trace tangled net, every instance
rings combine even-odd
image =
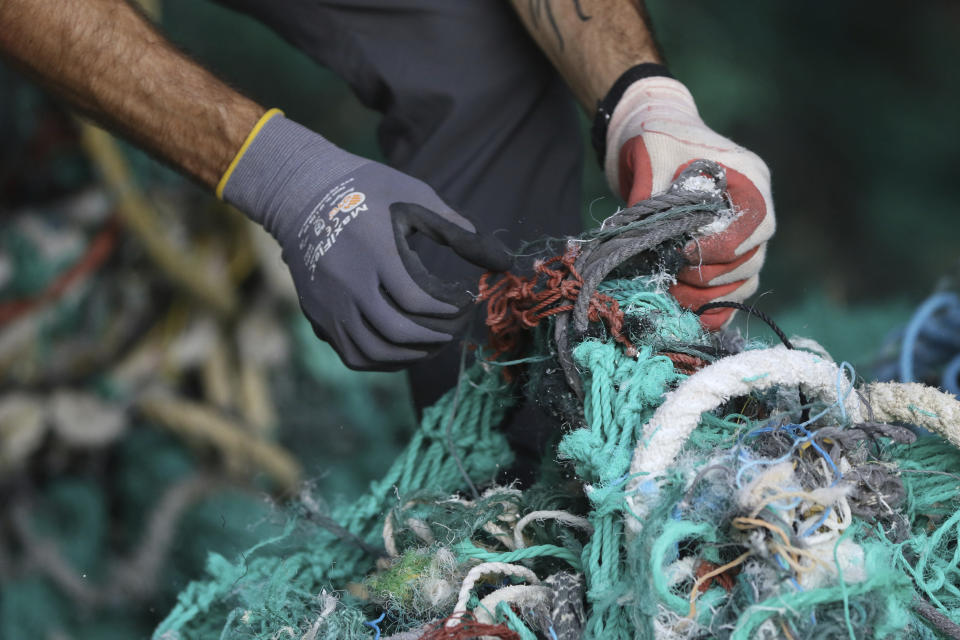
[[[960,475],[960,405],[952,396],[918,384],[860,383],[849,364],[837,364],[811,340],[776,347],[703,332],[696,315],[683,309],[648,276],[651,263],[667,271],[672,250],[727,210],[721,169],[697,162],[663,195],[619,213],[556,260],[539,263],[532,277],[483,282],[498,356],[513,347],[509,361],[478,358],[448,394],[426,412],[406,451],[361,501],[328,511],[307,499],[281,536],[259,543],[236,562],[211,554],[207,579],[189,584],[154,638],[442,639],[489,638],[572,640],[578,638],[960,638]],[[524,489],[498,482],[513,456],[497,425],[515,401],[523,378],[529,394],[550,404],[566,427],[552,455],[546,456],[536,482]],[[526,368],[525,376],[504,377],[503,364]],[[916,437],[914,425],[939,435]]]

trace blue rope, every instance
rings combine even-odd
[[[960,354],[959,354],[948,363],[944,370],[942,378],[941,385],[944,389],[957,396],[960,397]]]
[[[383,612],[379,617],[371,621],[364,621],[364,625],[371,627],[375,632],[374,640],[380,640],[382,631],[379,627],[379,623],[383,621],[387,612]]]
[[[921,332],[925,330],[937,312],[946,308],[952,308],[948,314],[949,319],[953,320],[958,314],[952,307],[960,308],[960,298],[955,294],[947,292],[942,292],[929,297],[917,310],[906,327],[899,356],[899,373],[901,382],[914,382],[916,374],[915,365],[915,357]],[[937,326],[936,333],[943,335],[947,334],[941,327]]]

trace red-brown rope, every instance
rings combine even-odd
[[[735,577],[740,573],[740,567],[736,566],[724,572],[706,579],[697,588],[697,593],[705,593],[714,581],[728,592],[732,592],[735,586]],[[709,573],[722,566],[702,559],[698,562],[693,576],[698,580]]]
[[[667,356],[673,363],[676,370],[686,375],[692,375],[710,363],[696,356],[683,353],[668,351],[664,351],[663,355]]]
[[[421,636],[419,640],[469,640],[477,638],[498,638],[502,640],[521,640],[520,634],[503,624],[493,625],[480,623],[470,618],[469,614],[453,616],[437,622],[434,627]],[[450,627],[445,626],[450,619],[460,619],[460,624]]]
[[[527,277],[507,273],[491,284],[494,274],[486,273],[481,277],[478,300],[487,302],[487,325],[491,333],[490,343],[494,350],[494,359],[503,354],[517,352],[524,333],[552,315],[571,311],[584,283],[574,264],[579,252],[578,246],[573,245],[562,255],[534,263],[534,275]],[[594,291],[588,309],[588,320],[595,322],[602,320],[613,338],[624,345],[629,356],[635,355],[635,348],[623,333],[624,315],[616,298]]]

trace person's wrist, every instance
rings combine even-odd
[[[211,153],[203,175],[199,176],[203,182],[216,192],[219,183],[249,137],[251,132],[268,110],[243,96],[237,95],[229,104],[216,107],[210,111],[211,122],[208,126],[211,136],[216,139],[217,143]]]
[[[676,125],[682,121],[689,125],[702,125],[693,96],[684,84],[674,78],[651,76],[634,81],[625,91],[610,116],[606,137],[606,150],[602,165],[611,189],[626,199],[632,182],[631,175],[620,175],[628,165],[636,171],[645,166],[648,170],[652,169],[650,162],[662,164],[669,154],[664,153],[677,141],[667,136],[653,136],[659,149],[650,149],[646,145],[651,143],[650,137],[642,134],[653,133],[649,125],[651,120],[656,120],[668,127]],[[633,155],[638,148],[649,152],[647,162],[638,162]],[[634,139],[642,136],[644,140],[638,143]],[[662,180],[659,188],[666,188]],[[660,131],[661,126],[655,126],[654,130]],[[674,163],[673,170],[680,163]]]
[[[278,110],[271,110],[264,115],[252,131],[218,186],[218,197],[235,206],[277,237],[282,224],[295,224],[290,219],[290,213],[304,211],[316,196],[345,176],[370,161],[344,151],[315,132],[287,118]]]
[[[603,99],[598,102],[591,130],[591,142],[597,154],[599,165],[604,166],[607,148],[608,130],[612,117],[617,107],[627,90],[638,81],[646,78],[657,77],[674,78],[666,66],[660,63],[646,62],[634,66],[628,69],[617,78]]]
[[[215,186],[215,193],[218,199],[223,200],[225,189],[241,159],[245,157],[247,152],[269,120],[276,116],[283,116],[283,112],[275,107],[260,114],[251,126],[246,127],[245,132],[238,135],[238,131],[244,130],[235,126],[231,127],[233,132],[231,148],[234,150],[228,161],[221,167],[220,176]]]

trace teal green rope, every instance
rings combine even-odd
[[[230,638],[229,624],[240,624],[237,620],[229,621],[228,613],[237,606],[244,608],[244,632],[261,627],[264,631],[251,637],[267,639],[280,620],[293,621],[306,619],[316,606],[315,595],[322,589],[354,580],[372,568],[374,559],[325,531],[318,531],[302,550],[271,555],[259,553],[272,539],[251,549],[235,564],[214,553],[208,558],[207,579],[190,583],[179,595],[177,604],[152,635],[157,640],[165,634],[176,633],[183,639],[194,638],[205,640],[218,632]],[[357,536],[376,543],[382,524],[382,516],[400,496],[428,492],[445,495],[465,489],[463,476],[446,446],[445,417],[449,415],[454,396],[451,391],[425,411],[419,428],[407,448],[378,482],[371,483],[370,491],[354,503],[336,507],[330,515]],[[450,433],[466,472],[475,483],[486,483],[512,462],[512,453],[503,434],[494,429],[514,401],[512,394],[506,393],[498,371],[475,365],[466,372]]]
[[[679,466],[662,484],[655,503],[644,511],[642,535],[628,541],[624,523],[630,516],[625,499],[631,459],[640,433],[668,392],[685,379],[659,351],[666,345],[683,345],[692,350],[709,345],[694,314],[681,310],[669,296],[652,293],[641,280],[606,282],[599,289],[616,298],[625,311],[645,320],[636,358],[628,358],[616,344],[589,339],[576,346],[572,355],[584,382],[584,425],[563,435],[558,447],[558,457],[571,463],[586,489],[593,533],[585,545],[540,544],[512,551],[487,551],[469,539],[495,508],[482,499],[462,508],[465,525],[438,542],[464,559],[502,563],[561,560],[585,575],[587,610],[585,639],[628,640],[653,637],[653,620],[661,613],[684,616],[690,604],[682,592],[690,583],[668,584],[667,570],[682,554],[716,562],[729,535],[717,530],[707,511],[678,512],[691,468]],[[709,627],[714,612],[727,607],[734,640],[745,640],[774,615],[801,629],[819,608],[842,613],[847,635],[854,637],[851,610],[861,613],[868,602],[880,613],[870,623],[878,637],[897,636],[914,620],[908,608],[916,586],[925,598],[954,619],[960,610],[960,477],[949,472],[960,467],[960,452],[932,437],[908,446],[890,445],[890,458],[899,464],[906,496],[903,508],[913,526],[912,537],[898,544],[885,539],[883,531],[848,530],[832,549],[840,580],[824,587],[793,591],[786,582],[780,594],[758,603],[739,583],[730,594],[718,586],[698,596],[697,622]],[[445,525],[430,518],[435,498],[464,491],[466,481],[449,449],[446,418],[452,414],[449,437],[471,481],[487,486],[510,461],[509,446],[496,427],[514,396],[496,368],[479,364],[466,371],[454,414],[452,393],[428,409],[405,451],[359,501],[334,509],[332,515],[360,538],[378,543],[384,514],[413,497],[424,510],[416,516],[435,529]],[[229,619],[222,637],[273,638],[279,625],[300,625],[316,607],[316,593],[322,588],[341,586],[373,570],[373,559],[321,530],[300,550],[272,554],[254,548],[237,564],[215,555],[208,561],[209,580],[190,584],[160,630],[177,631],[184,640],[207,637],[213,621]],[[742,415],[715,416],[708,413],[682,450],[692,467],[720,451],[731,448],[756,422]],[[848,538],[864,549],[865,581],[847,585],[840,562],[838,546]],[[361,607],[343,606],[343,623],[324,637],[362,638],[367,630],[349,631],[362,624]],[[505,602],[494,613],[526,640],[537,637]],[[520,510],[531,508],[525,496],[516,500]],[[541,362],[544,356],[530,356],[517,362]],[[245,614],[228,616],[235,608]]]
[[[686,539],[699,539],[712,542],[716,539],[715,527],[707,523],[698,523],[680,520],[673,520],[665,524],[662,531],[651,547],[650,554],[650,576],[653,588],[665,605],[677,613],[687,614],[690,606],[689,600],[678,596],[670,590],[667,584],[667,574],[665,570],[665,563],[668,559],[672,562],[675,558],[677,544]]]
[[[842,602],[844,589],[849,597],[865,596],[876,602],[887,619],[874,621],[876,637],[882,638],[903,629],[912,617],[904,603],[909,603],[913,596],[913,590],[907,577],[889,565],[889,552],[882,543],[861,543],[865,552],[866,580],[848,585],[827,587],[778,595],[751,606],[741,613],[739,620],[731,636],[731,640],[747,640],[760,625],[774,615],[800,615],[813,610],[817,605],[835,602]]]
[[[486,562],[496,562],[511,563],[523,560],[529,560],[546,557],[554,557],[563,560],[579,571],[582,567],[580,560],[572,551],[564,547],[549,544],[535,545],[506,552],[495,552],[484,550],[467,541],[463,541],[453,546],[453,550],[463,558],[477,559]]]
[[[496,609],[498,620],[505,622],[509,628],[518,633],[522,640],[538,640],[537,635],[527,627],[517,614],[512,609],[507,602],[502,601],[497,604]]]

